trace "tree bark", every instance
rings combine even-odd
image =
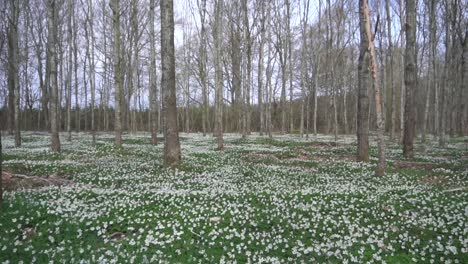
[[[371,31],[369,8],[367,0],[360,0],[363,2],[361,12],[364,12],[364,15],[360,17],[365,19],[360,22],[364,24],[368,42],[369,40],[370,64],[370,70],[373,81],[374,93],[375,97],[376,115],[377,120],[378,142],[378,164],[376,168],[375,175],[378,176],[383,176],[385,172],[385,150],[384,135],[385,127],[383,115],[382,104],[382,94],[380,85],[380,81],[378,68],[376,60],[376,53],[375,46],[374,37]]]
[[[151,140],[152,144],[156,145],[157,143],[157,101],[156,103],[157,97],[157,88],[156,77],[157,79],[156,70],[156,61],[155,30],[155,25],[154,27],[155,19],[155,0],[150,0],[149,18],[150,28],[150,47],[151,45],[150,56],[149,82],[150,86],[149,88],[150,104],[150,114],[151,136]]]
[[[264,95],[263,86],[263,67],[264,62],[263,58],[265,39],[265,33],[266,29],[265,27],[266,17],[266,13],[265,6],[261,4],[260,27],[260,37],[259,48],[258,71],[258,106],[259,110],[260,128],[260,136],[262,136],[265,131],[264,111],[263,100],[263,93]]]
[[[389,130],[390,134],[390,140],[393,140],[395,132],[396,124],[396,90],[394,84],[394,78],[393,55],[393,51],[392,28],[392,22],[390,10],[390,0],[385,0],[385,6],[387,22],[388,46],[387,61],[387,65],[389,65],[388,73],[389,77],[388,79],[390,83],[389,85],[389,89],[391,93],[390,102],[389,104],[391,117]]]
[[[122,147],[122,134],[121,111],[121,98],[122,88],[121,55],[121,49],[120,16],[120,9],[119,0],[112,0],[111,5],[113,16],[113,25],[114,41],[113,45],[114,53],[114,71],[115,93],[115,119],[114,123],[115,135],[115,143],[118,147]]]
[[[71,105],[72,83],[72,76],[73,58],[72,54],[73,50],[72,41],[72,18],[74,15],[74,1],[69,0],[67,4],[68,4],[68,8],[67,29],[68,33],[67,34],[68,61],[67,78],[67,93],[66,97],[67,117],[67,141],[71,141],[72,137],[71,132]]]
[[[51,147],[53,152],[60,152],[61,148],[58,129],[58,119],[57,110],[58,100],[57,96],[58,92],[57,77],[56,50],[57,30],[57,9],[55,0],[48,0],[47,12],[48,20],[48,59],[48,63],[50,68],[49,72],[50,90],[51,90],[50,111],[51,139],[52,143]]]
[[[161,43],[162,65],[162,81],[161,83],[163,99],[164,137],[165,141],[164,148],[164,162],[166,166],[174,166],[178,165],[181,159],[181,155],[177,119],[176,90],[175,83],[175,65],[174,42],[174,23],[173,0],[160,1],[161,19]]]
[[[223,151],[224,147],[223,134],[223,77],[221,52],[222,46],[222,22],[223,0],[215,0],[215,20],[214,31],[215,29],[214,37],[215,59],[215,70],[216,108],[216,134],[217,140],[218,150]]]
[[[365,21],[367,21],[366,12],[368,13],[368,6],[366,0],[359,0],[360,28],[360,36],[361,40],[360,45],[360,51],[358,69],[358,80],[359,84],[358,89],[358,101],[357,124],[357,142],[358,140],[357,157],[358,161],[362,161],[369,162],[369,156],[368,149],[369,147],[368,137],[369,125],[369,103],[368,90],[371,85],[370,80],[371,77],[370,72],[370,56],[369,49],[371,40],[368,35],[366,29]]]
[[[9,97],[9,111],[11,123],[10,129],[14,129],[15,141],[15,147],[21,147],[20,120],[20,96],[19,73],[19,62],[18,55],[19,57],[18,42],[18,25],[20,10],[18,1],[10,0],[9,6],[10,10],[10,15],[8,19],[9,24],[8,29],[8,75]]]
[[[416,56],[416,9],[415,0],[406,0],[406,14],[407,18],[405,26],[406,39],[405,58],[405,73],[404,75],[406,92],[404,124],[403,151],[404,158],[412,159],[414,156],[414,152],[415,122],[415,116],[414,93],[416,89],[417,81]]]
[[[422,134],[422,142],[425,143],[426,139],[426,132],[428,120],[429,113],[430,93],[431,90],[435,90],[435,64],[436,42],[436,23],[435,19],[436,5],[436,0],[428,0],[429,18],[429,28],[430,32],[429,41],[430,48],[429,53],[429,57],[428,76],[429,80],[427,88],[427,92],[425,106],[423,125]]]
[[[405,96],[406,92],[404,91],[406,90],[404,78],[405,53],[405,49],[404,45],[405,41],[404,26],[406,22],[405,21],[404,6],[403,0],[399,0],[400,8],[400,23],[401,27],[400,32],[400,64],[401,68],[400,95],[400,142],[403,142],[404,128],[404,116]]]

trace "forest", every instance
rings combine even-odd
[[[3,0],[0,4],[0,263],[47,263],[51,262],[118,263],[468,263],[468,2],[464,0],[31,0]]]

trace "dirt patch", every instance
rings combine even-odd
[[[396,161],[393,166],[394,169],[407,169],[405,168],[414,169],[424,169],[427,171],[432,171],[433,169],[438,167],[438,164],[434,163],[424,162],[402,161]]]
[[[447,178],[443,176],[427,176],[420,179],[418,180],[422,183],[437,185],[440,185],[445,183],[446,181],[447,183]]]
[[[355,162],[357,161],[357,157],[354,155],[344,155],[338,156],[320,155],[314,155],[312,160],[319,161],[335,160],[350,161]]]
[[[2,174],[2,183],[5,190],[12,191],[20,189],[27,189],[38,188],[48,186],[63,186],[72,185],[73,181],[67,179],[61,178],[54,174],[45,177],[33,176],[18,174],[14,174],[5,170]]]
[[[330,148],[338,146],[339,145],[335,142],[311,142],[306,145],[310,147],[325,148]]]

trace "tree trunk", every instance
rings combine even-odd
[[[162,81],[161,83],[163,99],[164,137],[165,141],[164,148],[164,162],[166,166],[174,166],[178,165],[181,159],[181,154],[177,121],[176,89],[175,84],[175,64],[174,41],[174,23],[173,0],[160,1],[161,19],[161,43],[162,65]]]
[[[462,63],[461,67],[462,73],[460,87],[460,93],[459,97],[460,103],[459,115],[460,125],[459,136],[465,135],[466,125],[468,117],[466,115],[466,102],[465,95],[468,90],[468,28],[465,32],[465,36],[462,45]]]
[[[404,128],[404,116],[405,96],[406,92],[404,77],[405,54],[404,52],[405,48],[404,45],[405,41],[404,26],[406,22],[405,21],[405,16],[404,11],[403,0],[399,0],[400,8],[400,23],[401,27],[400,32],[400,67],[401,71],[400,96],[400,142],[403,142]]]
[[[155,34],[155,25],[154,27],[155,19],[155,0],[150,0],[149,18],[150,30],[150,48],[151,46],[150,55],[149,83],[150,111],[151,137],[152,144],[156,145],[157,143],[157,101],[156,64],[156,57]]]
[[[120,21],[120,11],[119,0],[112,0],[111,5],[113,16],[113,25],[114,41],[113,45],[114,53],[114,71],[115,93],[115,119],[114,123],[115,135],[115,143],[118,147],[122,147],[122,134],[121,111],[121,98],[122,88],[121,55],[121,44]]]
[[[416,9],[415,0],[406,0],[406,10],[407,20],[405,26],[406,39],[405,58],[405,75],[404,75],[406,91],[404,126],[403,149],[403,157],[412,159],[414,156],[413,148],[415,133],[415,115],[414,94],[416,89],[417,81],[416,56]]]
[[[68,56],[67,82],[67,94],[66,98],[67,114],[67,141],[71,141],[72,137],[71,132],[71,104],[72,82],[72,76],[73,58],[72,54],[73,50],[72,41],[72,18],[74,15],[74,1],[69,0],[67,4],[68,4],[68,9],[67,28],[68,32],[67,36]]]
[[[389,106],[390,108],[390,113],[391,117],[389,130],[390,134],[390,139],[393,140],[395,131],[396,123],[396,91],[394,85],[393,51],[392,30],[392,22],[390,10],[390,0],[385,0],[385,6],[387,22],[388,45],[387,62],[386,64],[389,65],[388,74],[389,78],[386,78],[390,81],[388,89],[390,90],[391,94]]]
[[[293,69],[294,67],[292,57],[293,56],[292,51],[293,50],[292,45],[293,42],[292,37],[290,21],[291,21],[291,4],[289,0],[285,0],[286,8],[286,16],[287,38],[287,43],[288,51],[287,53],[289,69],[288,76],[289,74],[289,118],[290,123],[289,126],[289,133],[293,133],[294,129],[293,114],[293,74]]]
[[[222,46],[222,22],[223,0],[216,0],[215,5],[215,20],[214,31],[215,29],[214,37],[215,59],[215,70],[216,108],[216,132],[218,149],[221,151],[224,149],[223,134],[223,77],[221,52]]]
[[[259,110],[260,128],[260,136],[262,136],[265,131],[264,111],[263,100],[264,89],[263,84],[263,67],[264,62],[263,58],[265,38],[265,33],[266,27],[265,29],[266,13],[265,6],[261,4],[260,27],[260,39],[259,48],[258,71],[258,106]]]
[[[20,96],[19,73],[19,62],[18,55],[19,57],[18,42],[18,23],[20,10],[19,7],[19,2],[14,0],[10,0],[9,6],[10,8],[10,12],[8,32],[8,75],[9,97],[9,110],[11,123],[9,124],[13,126],[9,128],[14,130],[15,140],[15,147],[21,147],[20,122]]]
[[[361,40],[360,45],[360,51],[358,69],[358,80],[359,84],[358,91],[358,101],[357,124],[357,139],[358,143],[357,156],[358,161],[362,161],[369,162],[369,157],[368,149],[369,147],[368,137],[369,125],[369,103],[368,90],[371,85],[370,80],[370,49],[370,40],[366,30],[366,25],[365,23],[368,19],[367,13],[369,12],[367,2],[366,0],[359,0],[360,28],[360,36]]]
[[[376,113],[377,120],[378,140],[378,164],[375,173],[376,176],[383,176],[385,172],[385,156],[384,133],[385,127],[382,108],[382,96],[380,84],[379,72],[377,67],[375,46],[374,41],[374,37],[371,31],[369,8],[367,0],[361,0],[360,2],[361,6],[360,11],[364,13],[361,14],[360,27],[364,27],[367,36],[366,41],[368,41],[368,49],[370,57],[370,71],[373,81],[374,93],[375,97]]]
[[[51,141],[52,143],[51,147],[53,152],[60,152],[61,150],[58,128],[58,117],[57,113],[58,99],[57,95],[58,93],[57,74],[56,53],[57,27],[57,9],[55,0],[48,0],[47,12],[48,20],[48,48],[48,63],[50,68],[49,73],[49,77],[51,93],[50,108]]]
[[[304,124],[305,108],[305,104],[304,100],[308,100],[308,96],[306,96],[307,70],[307,55],[306,51],[307,43],[307,28],[308,18],[309,4],[309,0],[307,0],[305,3],[304,11],[302,19],[302,31],[301,60],[301,87],[302,91],[301,106],[300,129],[300,133],[301,139],[304,135]]]
[[[429,53],[429,57],[428,76],[429,80],[427,88],[427,92],[425,108],[423,125],[422,134],[422,140],[424,144],[426,137],[426,131],[428,120],[429,113],[430,91],[434,89],[434,93],[436,89],[435,81],[436,82],[435,74],[436,74],[435,70],[436,38],[436,19],[435,15],[436,11],[436,0],[428,0],[429,18],[429,27],[430,33],[429,42],[430,48]]]
[[[73,42],[74,64],[74,77],[75,81],[74,85],[75,95],[75,130],[77,133],[80,132],[80,111],[78,91],[78,62],[79,64],[78,57],[78,52],[77,35],[78,27],[76,19],[76,15],[72,16],[73,20]]]
[[[88,20],[90,32],[89,31],[90,37],[90,45],[91,49],[90,63],[90,74],[91,96],[91,125],[92,141],[92,145],[95,146],[96,142],[96,138],[95,115],[95,96],[96,90],[95,85],[96,87],[95,80],[95,62],[94,53],[95,55],[94,48],[95,44],[94,29],[94,14],[92,5],[92,1],[88,1],[88,6],[90,15]]]

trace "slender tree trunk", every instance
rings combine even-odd
[[[252,56],[252,49],[250,28],[248,15],[248,11],[247,0],[242,0],[243,14],[244,39],[244,41],[246,46],[245,50],[246,68],[244,88],[245,100],[245,113],[246,131],[247,135],[251,135],[251,109],[250,105],[251,95],[251,90]]]
[[[264,117],[263,94],[264,94],[263,87],[263,67],[264,62],[263,58],[265,38],[265,33],[266,27],[265,29],[266,13],[265,6],[261,4],[260,31],[259,56],[258,63],[258,103],[260,123],[260,136],[262,136],[265,131]]]
[[[78,53],[77,34],[78,28],[76,19],[76,15],[72,16],[73,24],[73,43],[74,67],[74,75],[75,83],[74,81],[75,99],[75,130],[77,133],[80,132],[80,111],[78,91],[78,62],[79,64],[78,57]]]
[[[416,9],[415,0],[406,0],[406,8],[407,20],[405,26],[406,37],[405,60],[405,75],[404,75],[406,91],[405,110],[405,115],[404,120],[405,120],[403,144],[403,155],[407,158],[413,159],[414,155],[413,149],[415,133],[415,116],[414,93],[416,88],[417,82],[416,55]]]
[[[376,54],[375,46],[374,37],[371,31],[369,8],[367,0],[361,0],[360,3],[361,9],[359,10],[365,14],[361,14],[361,28],[364,26],[367,38],[366,39],[368,42],[368,49],[370,57],[370,71],[373,81],[376,109],[377,124],[378,136],[378,164],[375,173],[376,176],[383,176],[385,172],[385,150],[384,135],[385,127],[383,115],[382,102],[382,96],[380,84],[379,72],[377,67]]]
[[[400,142],[403,142],[404,128],[404,111],[406,90],[405,85],[404,76],[405,54],[405,47],[404,45],[405,41],[404,26],[406,22],[404,11],[404,5],[403,0],[399,0],[400,8],[400,22],[401,26],[400,33],[400,62],[401,76],[400,81],[401,79],[400,88]]]
[[[462,46],[462,60],[461,71],[462,71],[460,87],[460,96],[459,94],[460,106],[459,113],[460,125],[459,136],[465,135],[466,126],[468,117],[466,115],[466,100],[465,95],[468,90],[468,29],[466,29],[465,34],[464,40]]]
[[[301,106],[300,129],[300,133],[301,139],[304,135],[304,124],[305,108],[305,104],[304,100],[307,100],[308,104],[308,96],[306,96],[307,70],[307,55],[306,51],[307,43],[307,30],[308,18],[309,4],[309,0],[307,0],[305,4],[302,21],[302,32],[301,61],[301,85],[302,91]],[[292,79],[292,74],[291,77]]]
[[[216,132],[218,149],[221,151],[224,149],[223,134],[223,77],[221,52],[222,46],[222,18],[223,4],[223,0],[216,0],[215,5],[215,32],[214,36],[215,58],[215,75],[216,97]]]
[[[317,125],[318,121],[317,120],[318,100],[318,94],[317,92],[319,84],[320,64],[321,63],[320,56],[321,55],[317,54],[316,65],[316,71],[314,75],[314,111],[313,115],[314,121],[313,127],[314,131],[314,136],[317,137]]]
[[[9,97],[9,109],[11,124],[10,122],[11,127],[9,128],[14,130],[15,140],[15,147],[21,147],[20,121],[20,96],[19,73],[19,62],[18,55],[19,57],[18,38],[18,24],[20,11],[19,6],[19,2],[14,0],[10,0],[9,6],[10,8],[8,34],[8,75]]]
[[[50,87],[51,91],[50,110],[51,139],[52,143],[51,147],[53,152],[60,152],[61,150],[58,128],[58,117],[57,113],[58,99],[57,95],[58,93],[57,74],[56,53],[57,27],[57,9],[55,0],[48,0],[47,12],[48,20],[48,39],[47,44],[48,52],[48,63],[50,66],[49,75]]]
[[[293,110],[293,69],[294,68],[292,56],[293,56],[292,51],[293,50],[292,43],[293,43],[291,30],[291,4],[289,0],[285,0],[286,8],[286,16],[287,38],[287,44],[288,50],[287,54],[289,69],[288,73],[289,77],[289,122],[290,120],[289,129],[289,133],[293,133],[294,129]]]
[[[368,162],[369,158],[368,148],[369,148],[368,136],[369,126],[369,105],[368,90],[371,85],[370,81],[371,75],[370,70],[370,44],[371,40],[367,34],[366,23],[370,23],[369,19],[368,12],[369,12],[368,7],[367,0],[359,0],[360,28],[360,36],[361,40],[360,47],[360,51],[358,69],[358,80],[359,84],[358,91],[358,101],[357,124],[357,138],[358,142],[357,157],[358,160]]]
[[[389,84],[387,84],[391,94],[389,106],[390,108],[390,125],[389,129],[390,135],[390,139],[393,140],[395,131],[396,121],[396,93],[394,85],[393,51],[392,28],[392,20],[390,10],[390,0],[385,0],[386,20],[387,24],[388,44],[387,61],[386,65],[389,65],[388,74],[389,78],[388,79]]]
[[[122,147],[122,134],[121,111],[121,98],[122,88],[121,55],[121,49],[120,16],[120,11],[119,0],[112,0],[111,5],[113,15],[113,19],[114,47],[114,71],[115,93],[115,119],[114,123],[115,135],[115,143],[118,147]]]
[[[150,100],[150,113],[151,135],[151,140],[152,144],[156,145],[157,143],[157,100],[156,65],[156,61],[155,30],[155,25],[154,27],[155,19],[155,0],[150,0],[149,18],[150,30],[150,44],[151,48],[150,53],[150,68],[149,72],[150,84],[149,90]]]
[[[71,132],[71,105],[72,83],[72,76],[73,60],[73,56],[72,52],[73,52],[72,40],[73,36],[72,27],[72,18],[74,15],[74,1],[68,0],[68,9],[67,28],[68,32],[67,36],[68,56],[67,82],[67,96],[66,100],[67,112],[67,141],[71,141],[72,137]]]
[[[162,83],[161,83],[163,99],[164,127],[164,137],[165,141],[164,148],[164,162],[166,166],[177,166],[181,159],[181,156],[177,118],[176,90],[175,83],[175,64],[174,41],[174,23],[173,0],[160,1],[161,19],[161,43],[162,65]]]

